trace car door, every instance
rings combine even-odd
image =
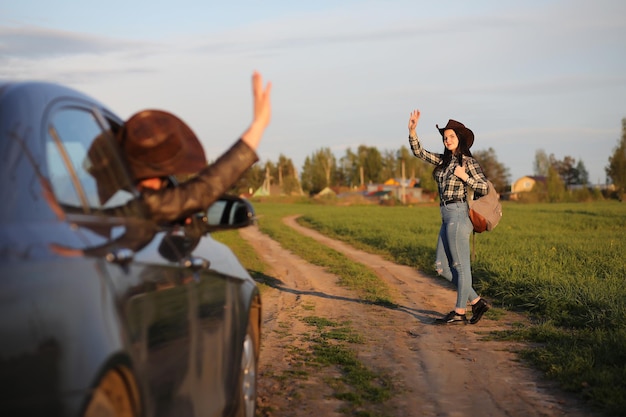
[[[189,391],[180,387],[189,372],[191,332],[190,309],[192,273],[178,262],[167,261],[159,252],[159,246],[168,241],[168,234],[145,217],[115,140],[116,121],[96,109],[74,103],[58,103],[48,112],[46,143],[49,178],[57,202],[82,239],[80,247],[57,247],[59,253],[72,254],[78,252],[83,256],[103,261],[101,265],[109,277],[117,308],[115,316],[106,318],[113,323],[108,326],[123,334],[124,343],[119,354],[128,357],[146,399],[145,405],[157,415],[181,415],[193,408]]]

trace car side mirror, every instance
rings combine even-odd
[[[236,196],[228,195],[224,195],[207,209],[205,222],[207,231],[211,232],[223,230],[231,230],[249,226],[256,223],[256,217],[252,204],[247,200]]]

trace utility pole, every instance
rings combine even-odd
[[[402,169],[401,190],[401,200],[403,204],[406,204],[406,188],[405,183],[406,185],[405,174],[405,162],[403,158],[402,160]]]
[[[364,170],[362,166],[360,168],[360,179],[361,187],[364,187]]]
[[[270,195],[270,191],[271,179],[269,166],[267,167],[266,168],[266,172],[264,184],[264,187],[267,193],[267,195]]]

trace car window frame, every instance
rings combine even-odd
[[[116,117],[104,109],[98,107],[92,103],[85,103],[78,100],[57,100],[51,104],[46,111],[42,121],[42,131],[45,153],[46,171],[49,177],[51,173],[47,145],[51,138],[57,151],[63,158],[62,163],[65,171],[68,175],[68,179],[75,187],[74,191],[78,194],[81,201],[80,212],[65,209],[66,214],[71,217],[76,214],[125,218],[133,217],[148,220],[145,211],[139,202],[140,198],[140,193],[134,185],[127,165],[119,149],[114,150],[118,171],[116,175],[122,176],[125,186],[124,192],[128,192],[132,196],[125,204],[130,206],[130,214],[123,214],[120,210],[109,209],[104,206],[97,207],[86,201],[86,197],[81,197],[80,194],[85,194],[85,185],[72,162],[67,159],[67,148],[65,138],[59,136],[54,138],[58,133],[54,124],[54,118],[57,114],[66,110],[83,112],[93,118],[103,135],[111,134],[109,141],[115,141],[115,134],[121,127],[123,123]]]
[[[130,171],[118,147],[115,155],[119,158],[121,171],[127,183],[131,186],[130,190],[133,197],[127,203],[130,207],[129,213],[120,216],[120,210],[111,209],[97,210],[89,204],[70,210],[66,207],[59,207],[65,214],[65,220],[78,230],[89,229],[88,235],[93,237],[84,241],[85,247],[79,248],[85,255],[100,257],[107,257],[117,248],[126,248],[136,252],[152,241],[159,231],[164,230],[147,216],[140,199],[140,193],[133,184]],[[110,140],[115,140],[114,134],[121,128],[123,123],[115,116],[93,103],[64,99],[52,103],[43,115],[41,129],[45,155],[45,173],[49,181],[51,175],[48,157],[47,142],[55,139],[50,137],[49,126],[53,124],[54,116],[65,109],[69,109],[82,111],[94,118],[103,132],[108,128],[112,135]],[[78,175],[66,165],[68,161],[63,160],[64,168],[71,177],[73,183],[77,182],[82,187],[82,182]],[[64,138],[59,138],[62,143]],[[59,146],[57,141],[54,146]]]

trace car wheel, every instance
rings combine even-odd
[[[251,321],[250,321],[243,344],[241,359],[240,384],[239,406],[238,407],[237,417],[254,417],[256,410],[257,373],[258,343],[254,329]]]
[[[85,410],[84,417],[108,416],[123,417],[138,417],[141,413],[138,391],[133,377],[127,368],[122,367],[108,370],[100,380],[97,386],[93,389],[92,396]]]

